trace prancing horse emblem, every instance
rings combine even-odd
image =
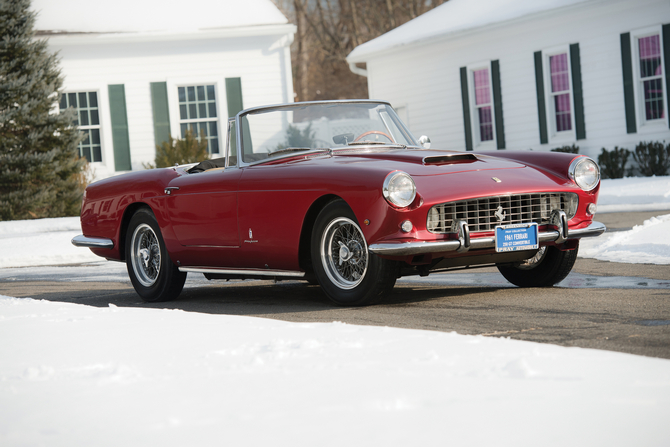
[[[502,206],[499,206],[494,214],[494,215],[497,219],[499,222],[503,222],[506,216],[506,215]]]

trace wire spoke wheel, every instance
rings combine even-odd
[[[137,210],[129,220],[125,242],[125,258],[129,277],[136,291],[144,301],[150,302],[167,301],[175,298],[181,293],[187,276],[186,272],[181,272],[171,259],[162,237],[161,230],[152,211],[144,207]]]
[[[368,251],[366,242],[358,225],[346,217],[339,217],[330,222],[323,234],[320,245],[321,259],[325,272],[333,283],[338,287],[345,290],[353,289],[361,283],[365,277],[368,265]]]
[[[141,224],[135,230],[132,237],[131,245],[132,249],[131,254],[132,266],[139,282],[145,287],[151,287],[156,281],[160,273],[161,263],[161,255],[160,246],[156,235],[151,227],[146,224]]]

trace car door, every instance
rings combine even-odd
[[[236,144],[230,137],[234,128],[234,120],[228,124],[227,141],[225,147],[226,167],[207,170],[203,172],[183,175],[171,181],[165,191],[170,195],[167,199],[167,208],[174,233],[181,245],[195,247],[218,247],[235,248],[240,246],[240,239],[238,229],[238,186],[242,171],[236,167]],[[234,155],[229,157],[229,153]]]

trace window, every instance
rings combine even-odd
[[[474,107],[474,114],[476,121],[476,134],[479,142],[494,141],[493,130],[492,100],[489,71],[488,67],[483,69],[472,70],[475,102]]]
[[[539,126],[540,144],[569,144],[574,141],[586,139],[586,128],[581,73],[581,65],[580,48],[578,43],[572,44],[534,52],[535,73]]]
[[[572,117],[570,77],[567,52],[549,56],[549,61],[551,85],[551,90],[549,94],[551,98],[550,102],[553,115],[554,132],[562,132],[572,130]]]
[[[499,59],[460,68],[460,75],[465,137],[465,149],[469,151],[474,150],[505,149],[505,144],[500,67]]]
[[[199,139],[204,135],[207,141],[208,152],[211,154],[219,154],[218,120],[215,87],[214,85],[199,85],[195,86],[186,86],[178,87],[178,93],[181,137],[184,137],[186,130],[190,128],[196,134]]]
[[[641,106],[641,117],[646,121],[660,120],[665,118],[663,95],[663,76],[660,37],[659,34],[649,36],[641,37],[637,39],[639,66],[639,75],[638,88]]]
[[[89,162],[102,162],[102,157],[100,131],[100,123],[97,92],[75,92],[62,94],[59,106],[61,110],[71,107],[75,109],[77,116],[74,123],[79,126],[80,131],[85,134],[85,139],[79,143],[79,153],[81,157],[85,157]]]

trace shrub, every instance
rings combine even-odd
[[[603,147],[601,153],[598,157],[598,163],[600,167],[602,178],[608,178],[612,179],[619,178],[623,178],[625,174],[625,168],[627,161],[631,154],[631,153],[628,149],[615,147],[613,151],[608,151]]]
[[[202,161],[208,157],[206,136],[202,131],[199,140],[191,129],[186,129],[183,139],[177,139],[170,136],[168,141],[156,146],[156,151],[155,164],[144,164],[144,167],[148,169],[174,166],[176,164],[187,164]]]
[[[642,142],[637,145],[633,154],[633,158],[637,162],[640,173],[644,176],[659,176],[668,175],[670,167],[670,144],[665,145],[665,142]]]
[[[579,147],[574,144],[570,146],[564,146],[552,149],[550,150],[553,152],[558,152],[571,153],[575,154],[579,153]]]

